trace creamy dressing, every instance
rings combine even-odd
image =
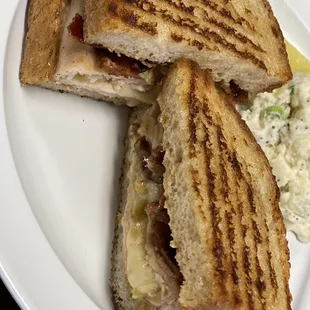
[[[270,93],[265,93],[257,95],[250,107],[246,109],[239,108],[239,112],[253,133],[255,137],[265,153],[271,165],[281,192],[280,205],[287,229],[294,232],[300,241],[305,242],[310,242],[310,75],[302,74],[297,74],[287,85]]]

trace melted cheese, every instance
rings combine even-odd
[[[143,225],[138,222],[135,224],[132,223],[128,233],[126,242],[127,250],[127,273],[128,281],[133,289],[132,292],[132,297],[135,299],[144,297],[144,296],[157,291],[159,286],[155,278],[154,272],[148,263],[147,256],[145,248],[144,233]]]
[[[148,226],[148,218],[144,210],[146,205],[160,199],[161,191],[158,184],[145,178],[140,167],[140,162],[133,147],[130,156],[132,164],[128,173],[130,180],[128,190],[128,203],[132,204],[125,207],[131,209],[130,214],[125,214],[123,218],[123,224],[129,223],[129,227],[125,242],[126,242],[127,257],[126,262],[126,269],[128,281],[130,285],[133,299],[144,299],[150,302],[156,308],[174,301],[174,296],[169,286],[162,277],[155,269],[151,262],[154,258],[146,249],[148,237],[147,224]],[[141,120],[139,131],[139,136],[146,136],[148,141],[150,141],[152,146],[155,147],[160,143],[162,135],[162,129],[156,120],[160,109],[157,105],[149,108]]]

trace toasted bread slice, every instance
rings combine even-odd
[[[56,70],[58,62],[59,50],[61,39],[61,35],[65,18],[65,14],[68,4],[68,0],[28,0],[26,34],[24,45],[23,56],[20,71],[20,79],[23,84],[31,84],[36,85],[53,80]]]
[[[291,78],[292,74],[289,66],[282,33],[267,0],[252,1],[248,0],[219,1],[213,0],[207,1],[197,0],[193,1],[129,0],[85,0],[85,24],[84,33],[86,42],[101,44],[109,49],[136,59],[162,63],[173,61],[181,57],[185,57],[196,61],[202,68],[211,70],[214,80],[228,82],[232,80],[243,89],[252,92],[259,92],[272,89],[283,84]]]
[[[141,102],[152,103],[157,89],[149,90],[152,88],[143,79],[120,63],[112,59],[108,53],[103,53],[96,49],[80,42],[69,33],[68,27],[77,13],[83,14],[83,0],[29,0],[27,18],[26,34],[20,72],[20,80],[22,84],[34,85],[61,91],[69,92],[99,100],[110,101],[119,104],[136,105]]]
[[[291,295],[289,289],[289,252],[286,237],[286,232],[279,206],[279,190],[267,159],[250,131],[235,109],[215,86],[210,76],[203,73],[193,61],[179,60],[173,65],[163,83],[158,100],[161,110],[161,120],[163,127],[163,147],[165,151],[164,164],[166,171],[164,175],[164,188],[172,235],[177,252],[176,258],[184,278],[179,297],[180,309],[284,309],[291,309]]]

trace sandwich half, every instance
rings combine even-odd
[[[132,106],[142,103],[152,103],[156,97],[156,90],[149,78],[148,82],[143,77],[144,72],[152,73],[152,64],[141,62],[122,55],[112,53],[102,47],[87,45],[83,39],[83,0],[28,0],[26,33],[20,73],[20,80],[22,84],[34,85],[61,91],[70,92],[100,100],[111,101],[117,104],[125,103]]]
[[[172,65],[162,84],[158,99],[159,104],[148,108],[139,105],[131,114],[126,144],[127,150],[123,174],[122,202],[117,219],[112,260],[111,286],[116,309],[194,309],[291,310],[291,295],[289,289],[289,255],[285,228],[279,206],[279,191],[270,166],[264,154],[252,134],[235,109],[226,99],[226,95],[215,86],[210,75],[202,71],[194,62],[181,59]]]
[[[282,33],[277,21],[267,0],[258,0],[254,1],[244,0],[221,1],[215,0],[206,1],[198,0],[193,1],[185,0],[181,1],[139,0],[85,0],[85,25],[84,30],[85,40],[89,43],[102,45],[111,50],[139,60],[146,60],[156,63],[164,63],[173,61],[181,57],[185,57],[194,60],[204,69],[210,69],[213,79],[218,82],[223,80],[226,84],[233,80],[241,89],[251,92],[259,92],[272,89],[283,84],[292,77],[288,61]]]

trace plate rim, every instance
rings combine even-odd
[[[23,190],[13,158],[6,125],[6,118],[5,114],[3,93],[4,73],[4,62],[6,58],[6,50],[12,22],[16,11],[21,4],[27,2],[27,0],[12,0],[0,2],[0,23],[2,27],[0,38],[0,143],[0,235],[0,244],[5,239],[3,233],[9,232],[13,235],[15,227],[28,233],[19,238],[15,242],[14,246],[17,247],[20,243],[31,235],[31,243],[36,244],[36,248],[35,253],[28,253],[30,259],[41,253],[53,267],[49,270],[45,270],[42,274],[33,274],[32,283],[37,276],[37,284],[34,283],[34,287],[40,288],[40,282],[42,285],[42,279],[48,274],[54,273],[53,279],[56,281],[57,275],[61,275],[69,286],[65,288],[74,293],[74,302],[71,294],[63,294],[63,290],[55,286],[53,291],[49,290],[41,300],[48,297],[55,299],[59,298],[59,301],[65,301],[66,306],[70,308],[70,299],[75,310],[84,310],[86,305],[88,310],[95,310],[99,309],[84,292],[73,279],[65,268],[52,248],[38,224]],[[14,298],[22,309],[33,310],[40,309],[49,310],[54,308],[45,307],[38,303],[38,298],[30,294],[30,289],[23,286],[20,280],[20,276],[10,266],[5,260],[5,256],[3,251],[0,246],[0,276]],[[27,216],[28,222],[25,224],[21,213],[16,217],[16,222],[14,227],[9,227],[13,219],[4,213],[12,204],[24,207],[23,215]],[[299,18],[304,25],[306,22],[299,13],[305,7],[310,8],[310,3],[299,1],[298,6],[294,7],[291,0],[281,0],[286,3]],[[21,249],[11,248],[12,253],[23,253]],[[307,25],[310,30],[310,19]],[[44,264],[40,264],[40,268],[44,268]],[[270,0],[271,3],[279,0]],[[10,222],[4,223],[6,219]]]
[[[92,301],[73,279],[55,253],[37,222],[23,190],[13,158],[6,123],[3,87],[4,83],[6,51],[12,24],[17,11],[22,4],[27,5],[27,0],[0,1],[0,24],[2,28],[0,39],[0,147],[0,242],[0,276],[11,294],[21,308],[28,310],[44,309],[49,310],[59,309],[59,305],[65,306],[66,309],[88,310],[99,310],[98,306]],[[21,258],[27,262],[32,262],[34,266],[30,264],[23,268],[23,274],[20,268],[15,268],[20,265]],[[66,295],[59,283],[63,283],[66,290]],[[17,205],[20,212],[12,214]],[[48,289],[43,288],[48,278]]]

